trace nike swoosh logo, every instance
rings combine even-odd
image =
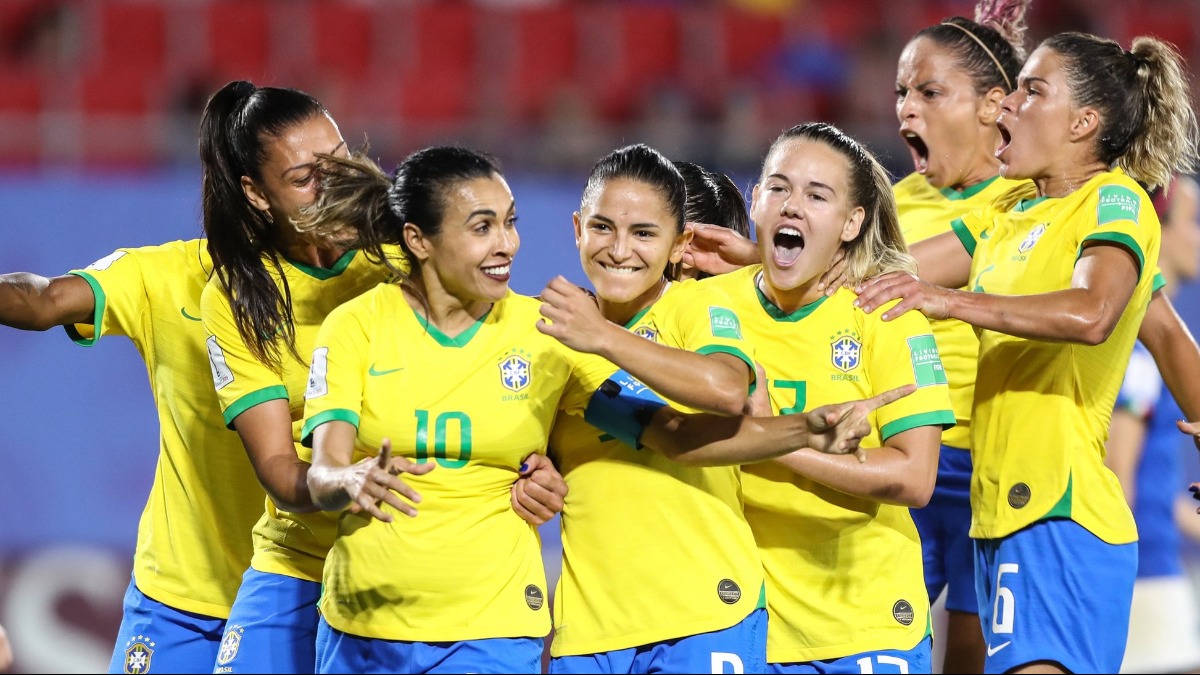
[[[990,239],[990,228],[987,228],[980,233],[980,239],[985,240]]]
[[[994,656],[997,653],[1011,644],[1011,640],[1002,643],[998,645],[994,648],[989,644],[987,648],[987,656],[990,657]]]
[[[372,364],[369,368],[368,374],[371,376],[380,376],[387,375],[393,373],[398,372],[404,369],[403,367],[393,369],[385,370],[380,371],[375,368],[375,364]]]
[[[181,307],[181,315],[186,318],[190,320],[198,322],[202,320],[198,317],[191,316],[187,311],[185,307]]]

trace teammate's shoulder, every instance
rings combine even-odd
[[[943,196],[940,192],[930,184],[924,176],[916,172],[912,172],[892,185],[894,197],[898,200],[910,200],[917,199],[926,200]]]

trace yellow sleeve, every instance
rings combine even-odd
[[[988,229],[992,219],[990,215],[992,210],[987,207],[982,207],[971,211],[959,218],[952,221],[951,226],[952,230],[969,254],[974,257],[976,247],[979,241],[988,237]]]
[[[281,374],[256,359],[246,345],[237,329],[228,297],[214,275],[201,295],[201,316],[207,335],[206,345],[214,385],[226,425],[232,429],[233,420],[244,411],[263,402],[278,399],[288,400],[289,396]]]
[[[879,409],[876,414],[876,423],[883,441],[896,434],[919,426],[936,425],[946,429],[954,426],[956,419],[951,406],[946,376],[928,320],[919,312],[909,311],[889,322],[875,319],[870,324],[870,349],[867,353],[869,373],[873,396],[892,389],[914,383],[919,387],[914,393]]]
[[[352,301],[333,310],[323,322],[314,345],[305,397],[305,419],[301,435],[303,445],[311,447],[313,431],[320,425],[335,420],[348,422],[358,428],[360,420],[368,357],[369,331],[361,315],[354,310],[361,302]]]
[[[65,326],[66,331],[73,341],[82,346],[92,346],[102,335],[123,335],[139,341],[145,330],[145,326],[149,319],[150,308],[142,262],[134,249],[119,249],[81,270],[74,270],[69,273],[85,280],[91,288],[95,299],[95,307],[91,324],[77,324]]]
[[[753,347],[743,339],[742,325],[732,300],[724,290],[714,284],[689,283],[686,287],[664,299],[670,302],[660,324],[662,331],[672,336],[681,348],[702,354],[725,353],[732,355],[745,362],[750,370],[750,392],[754,390],[756,376]]]
[[[1140,227],[1141,223],[1150,221],[1151,216],[1142,210],[1150,208],[1141,190],[1119,183],[1111,183],[1099,186],[1096,197],[1095,220],[1081,218],[1075,223],[1080,241],[1079,254],[1088,243],[1102,242],[1119,245],[1127,249],[1137,259],[1139,280],[1145,271],[1147,251],[1152,250],[1153,239],[1157,236],[1158,228]],[[1091,210],[1084,210],[1090,216]]]

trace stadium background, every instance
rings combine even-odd
[[[620,2],[553,0],[402,1],[0,0],[0,272],[31,271],[50,276],[87,264],[116,248],[199,236],[197,124],[206,96],[231,78],[306,89],[327,104],[351,145],[369,139],[372,154],[391,167],[409,151],[437,142],[465,143],[492,152],[502,160],[517,198],[523,244],[512,278],[516,291],[533,294],[556,272],[582,284],[569,220],[591,162],[612,148],[638,141],[729,174],[748,189],[767,143],[782,129],[810,118],[833,121],[869,144],[898,176],[912,169],[907,151],[897,137],[892,95],[897,55],[912,32],[947,15],[971,15],[973,0],[781,0]],[[0,329],[0,622],[8,627],[17,652],[16,672],[102,671],[112,648],[140,513],[155,469],[157,424],[143,366],[129,342],[113,338],[85,351],[57,331],[47,336]],[[1176,43],[1191,63],[1200,63],[1200,3],[1193,0],[1033,0],[1028,43],[1063,29],[1085,30],[1122,40],[1150,32]],[[1187,287],[1177,302],[1193,330],[1200,325],[1200,299]],[[546,528],[546,553],[552,577],[558,568],[557,536]],[[1193,451],[1182,441],[1190,470],[1200,473]]]

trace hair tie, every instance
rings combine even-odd
[[[945,22],[940,25],[951,26],[960,30],[977,43],[987,54],[991,59],[1004,79],[1009,91],[1013,90],[1013,85],[1008,75],[995,55],[985,44],[981,39],[968,29],[955,23]]]

